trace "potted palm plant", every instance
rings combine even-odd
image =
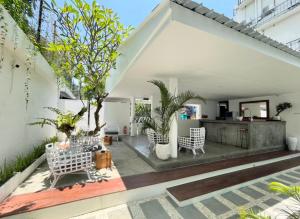
[[[169,91],[166,86],[162,81],[157,80],[153,80],[148,82],[156,86],[160,91],[161,98],[160,102],[160,106],[154,108],[155,118],[149,117],[143,121],[143,130],[150,129],[154,131],[156,136],[157,141],[156,148],[156,154],[159,159],[163,160],[167,160],[170,155],[169,134],[172,122],[174,118],[174,114],[181,109],[184,108],[184,104],[188,101],[192,99],[199,99],[205,101],[203,98],[189,91],[181,93],[176,96],[172,95]]]

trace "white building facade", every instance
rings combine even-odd
[[[241,23],[246,24],[269,37],[279,42],[283,43],[287,45],[291,48],[295,50],[300,51],[300,30],[299,26],[300,20],[300,0],[238,0],[237,4],[234,11],[234,20]]]

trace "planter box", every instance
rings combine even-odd
[[[45,159],[45,154],[44,154],[40,157],[29,166],[23,171],[22,172],[18,172],[4,184],[0,187],[0,202],[1,202],[11,194],[22,182],[32,174],[35,170]]]

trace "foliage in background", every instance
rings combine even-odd
[[[75,78],[79,86],[83,98],[88,100],[97,107],[94,114],[95,122],[95,129],[92,134],[97,134],[102,127],[99,123],[99,112],[102,107],[102,103],[107,96],[105,89],[105,83],[106,79],[109,75],[110,70],[116,66],[116,60],[120,54],[118,50],[119,47],[127,36],[131,28],[127,28],[119,21],[119,17],[110,9],[98,5],[95,0],[90,4],[83,0],[75,0],[69,3],[65,3],[64,7],[60,8],[53,1],[49,9],[55,14],[57,21],[58,34],[56,42],[50,43],[48,50],[61,59],[52,61],[53,66],[59,77],[73,79]]]
[[[289,210],[282,210],[283,213],[288,216],[289,219],[299,219],[300,217],[300,186],[288,186],[278,182],[273,182],[269,184],[269,189],[273,192],[280,194],[285,195],[295,200],[295,205],[293,206],[287,206],[288,208],[287,209]],[[251,210],[246,210],[242,209],[240,213],[240,218],[243,219],[272,219],[270,218],[272,217],[259,215],[254,212],[250,209]]]
[[[0,4],[2,4],[6,10],[7,10],[18,25],[27,35],[32,36],[34,32],[32,28],[30,27],[29,22],[29,18],[32,18],[34,14],[33,12],[35,7],[36,7],[36,0],[0,0]]]
[[[66,134],[67,138],[69,139],[71,135],[72,131],[74,131],[76,127],[77,122],[81,120],[87,110],[88,109],[84,107],[76,114],[69,112],[65,113],[60,110],[56,108],[51,107],[47,107],[45,108],[53,112],[57,115],[56,119],[42,118],[38,118],[39,121],[31,123],[29,124],[32,125],[40,125],[42,128],[45,124],[46,125],[54,126],[57,130],[65,134]]]
[[[159,88],[161,97],[160,106],[155,108],[154,111],[157,116],[154,118],[150,118],[146,119],[143,123],[143,130],[147,129],[151,129],[158,133],[162,135],[162,140],[166,142],[160,142],[163,143],[168,143],[167,141],[169,134],[172,120],[172,116],[178,111],[183,108],[184,108],[184,104],[188,101],[192,99],[198,99],[204,101],[206,101],[201,97],[189,91],[181,93],[176,96],[172,95],[163,82],[158,80],[151,80],[153,81],[148,81]]]
[[[25,155],[18,155],[16,160],[12,162],[8,163],[5,161],[3,166],[0,166],[0,186],[2,185],[12,177],[13,177],[15,173],[20,172],[24,170],[30,165],[38,158],[45,153],[45,145],[49,143],[53,143],[57,141],[57,137],[56,136],[49,139],[47,139],[41,144],[33,148],[33,151]]]
[[[151,104],[137,103],[135,103],[135,122],[139,122],[142,119],[151,117]]]
[[[277,110],[276,116],[280,116],[278,115],[287,109],[292,108],[292,104],[287,102],[283,102],[285,103],[281,103],[276,106],[276,112]]]

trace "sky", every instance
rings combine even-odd
[[[132,25],[130,26],[136,27],[150,14],[153,8],[161,2],[161,0],[96,0],[99,4],[112,9],[117,13],[120,18],[121,22],[127,26]],[[201,3],[205,6],[229,17],[232,17],[233,13],[233,9],[237,1],[238,0],[193,0],[200,3]],[[60,5],[65,0],[57,0]]]

